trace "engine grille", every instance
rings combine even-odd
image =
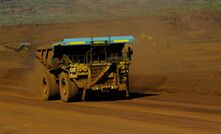
[[[106,67],[108,66],[106,65],[92,65],[91,68],[91,81],[93,81],[105,68]],[[105,77],[105,79],[101,79],[98,83],[99,84],[112,84],[113,82],[113,78],[109,78]]]

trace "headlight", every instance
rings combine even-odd
[[[86,68],[85,66],[83,69],[84,72],[87,72],[88,70],[87,66]]]
[[[83,70],[80,66],[78,69],[78,72],[82,72]]]
[[[75,68],[70,68],[70,72],[72,73],[76,73],[77,69],[74,67]]]
[[[121,65],[121,69],[124,70],[125,68],[125,66],[123,65]]]

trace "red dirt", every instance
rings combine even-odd
[[[220,58],[221,60],[220,37],[221,33],[220,20],[212,19],[207,20],[207,14],[202,15],[194,14],[192,15],[196,17],[191,21],[191,26],[189,17],[188,23],[184,21],[182,16],[153,17],[131,18],[119,20],[105,21],[97,21],[77,23],[59,24],[50,24],[38,25],[40,24],[28,25],[4,26],[0,27],[0,44],[3,44],[11,42],[28,42],[32,43],[34,49],[40,45],[46,45],[60,40],[64,38],[77,37],[104,36],[111,35],[135,35],[137,40],[134,46],[133,45],[134,51],[133,63],[131,67],[132,83],[131,82],[133,89],[148,89],[152,91],[171,90],[176,93],[180,91],[204,94],[216,95],[220,96],[221,92],[219,85],[221,78],[220,71],[221,65]],[[20,81],[25,79],[26,73],[19,72],[18,70],[13,72],[16,76],[10,75],[11,69],[23,66],[25,68],[32,68],[36,62],[31,56],[23,54],[19,54],[11,52],[7,53],[1,52],[2,57],[1,62],[2,70],[1,74],[4,80],[6,74],[9,81]],[[31,71],[26,74],[31,74],[32,78],[35,77]],[[194,27],[193,29],[193,24],[198,24]],[[7,65],[7,69],[3,67]],[[212,15],[217,17],[217,14]],[[8,59],[5,62],[4,59]]]
[[[56,101],[47,102],[40,100],[39,94],[38,83],[41,76],[41,65],[29,55],[25,53],[18,53],[6,50],[2,47],[0,47],[0,119],[0,133],[46,133],[86,133],[90,132],[95,133],[153,133],[157,134],[168,133],[175,134],[179,133],[198,134],[215,134],[220,132],[221,114],[221,90],[220,86],[221,76],[221,54],[220,39],[221,35],[220,20],[212,18],[207,21],[208,15],[194,14],[194,19],[184,17],[175,15],[167,17],[153,17],[131,18],[119,20],[86,22],[79,23],[59,24],[4,26],[0,27],[0,46],[10,42],[30,42],[33,46],[33,50],[40,45],[48,45],[64,38],[75,37],[105,36],[112,35],[135,35],[137,39],[134,47],[133,63],[130,71],[132,92],[153,93],[155,94],[133,94],[132,100],[92,100],[87,102],[76,102],[67,104]],[[217,16],[217,14],[210,14],[210,16]]]

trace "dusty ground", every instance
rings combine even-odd
[[[141,95],[132,95],[135,97],[131,100],[108,100],[106,97],[105,101],[99,100],[84,102],[78,102],[66,104],[59,101],[44,102],[37,97],[30,97],[19,95],[10,95],[1,93],[0,104],[1,121],[0,126],[0,133],[16,133],[21,134],[30,133],[63,133],[67,134],[75,132],[78,133],[116,133],[128,133],[141,134],[145,133],[162,134],[160,133],[183,134],[189,133],[198,134],[219,134],[221,122],[221,114],[220,116],[221,108],[220,103],[208,102],[204,102],[196,101],[196,99],[181,100],[177,100],[180,96],[175,96],[176,99],[171,98],[171,95],[161,95],[157,96]]]
[[[220,41],[221,43],[220,13],[193,13],[191,17],[178,16],[174,14],[170,16],[150,17],[133,17],[121,19],[85,22],[62,24],[43,24],[4,26],[0,27],[0,91],[0,133],[6,134],[11,133],[84,133],[154,133],[158,134],[165,133],[200,133],[219,133],[221,129],[221,88],[220,84],[221,78],[221,54]],[[111,98],[104,99],[100,96],[95,99],[92,97],[86,102],[74,102],[69,104],[65,104],[58,101],[45,102],[40,99],[39,92],[36,84],[40,76],[38,62],[29,55],[25,53],[17,53],[6,49],[2,46],[7,43],[14,42],[30,42],[33,46],[33,50],[40,45],[46,45],[65,38],[72,37],[119,35],[129,35],[127,34],[136,35],[137,41],[133,47],[134,51],[133,63],[131,67],[131,91],[139,94],[132,94],[132,100],[119,100]]]

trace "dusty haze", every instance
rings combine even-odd
[[[187,16],[181,16],[174,14],[169,16],[135,17],[129,18],[98,21],[81,22],[58,24],[38,24],[7,26],[0,27],[1,32],[0,41],[2,45],[11,42],[30,42],[33,46],[33,54],[36,47],[43,45],[47,45],[65,38],[78,37],[102,36],[117,35],[134,35],[136,38],[136,42],[133,46],[134,52],[133,59],[133,63],[131,67],[131,82],[133,89],[139,89],[151,91],[173,90],[169,92],[175,92],[180,91],[207,94],[220,95],[220,90],[219,86],[220,76],[220,49],[219,45],[221,40],[220,36],[221,34],[219,14],[218,12],[213,13],[199,12],[194,12],[191,17],[187,22],[184,18]],[[1,58],[2,66],[3,70],[2,75],[7,76],[9,81],[11,80],[16,83],[24,79],[23,74],[28,73],[34,78],[35,76],[31,70],[37,61],[28,54],[24,53],[6,52],[10,50],[3,51],[2,47]],[[16,75],[7,75],[12,74]]]
[[[221,131],[221,83],[221,4],[220,0],[98,0],[0,0],[0,114],[0,133],[7,134],[13,133],[22,134],[62,133],[67,134],[75,132],[81,134],[93,133],[124,134],[132,133],[137,134],[149,133],[154,134],[170,133],[171,134],[219,134]],[[131,99],[127,100],[109,96],[98,95],[89,97],[87,101],[82,102],[62,103],[58,100],[52,101],[43,101],[40,96],[39,83],[42,76],[43,66],[30,54],[34,54],[37,47],[43,45],[50,45],[65,38],[100,36],[119,36],[122,35],[135,35],[136,41],[132,46],[134,53],[130,70]],[[27,42],[32,44],[32,53],[21,52],[19,53],[3,47],[5,44],[14,42]]]

